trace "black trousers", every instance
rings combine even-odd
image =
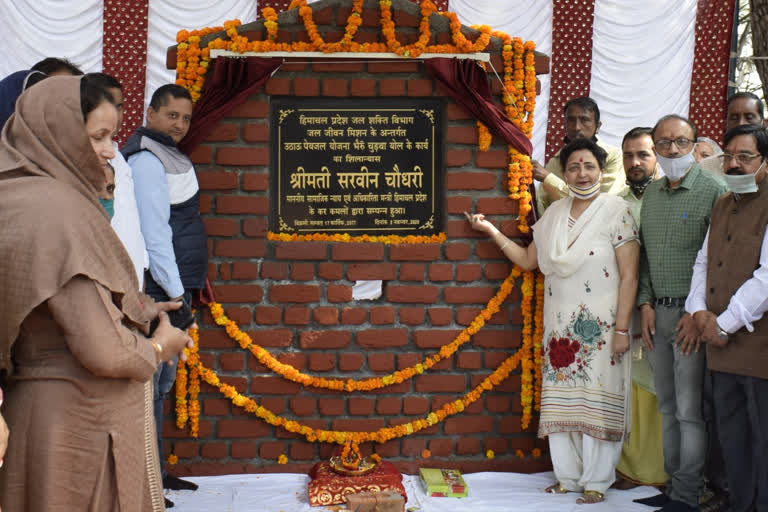
[[[768,379],[763,379],[713,371],[713,392],[719,437],[725,463],[729,489],[731,512],[768,512]]]

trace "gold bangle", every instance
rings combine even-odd
[[[152,346],[155,351],[156,352],[158,361],[162,361],[162,347],[159,343],[155,342],[151,342]]]

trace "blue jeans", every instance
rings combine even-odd
[[[684,502],[690,506],[697,507],[704,487],[703,473],[705,464],[708,441],[707,429],[703,414],[704,373],[706,364],[705,349],[684,356],[675,344],[676,325],[685,312],[683,307],[656,305],[656,333],[653,338],[654,348],[647,355],[653,372],[659,408],[662,418],[662,434],[665,470],[668,476],[667,493],[670,498]]]
[[[173,387],[175,381],[178,357],[174,357],[172,366],[166,363],[161,363],[158,367],[153,377],[153,409],[156,427],[158,448],[158,454],[163,478],[168,474],[165,468],[162,439],[163,411],[164,402],[167,395]],[[152,298],[157,302],[167,301],[169,298],[165,295],[158,295],[152,294]],[[184,298],[189,304],[191,300],[192,295],[190,291],[185,291]]]

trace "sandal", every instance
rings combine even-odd
[[[599,491],[589,490],[585,490],[582,497],[576,499],[577,504],[593,504],[603,502],[605,499],[605,495]]]
[[[558,482],[550,486],[545,489],[545,492],[551,494],[564,494],[570,492],[569,490],[565,488]]]

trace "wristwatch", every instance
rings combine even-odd
[[[722,340],[726,341],[729,337],[729,333],[720,327],[720,326],[716,321],[716,325],[718,330],[718,334],[721,339]]]

